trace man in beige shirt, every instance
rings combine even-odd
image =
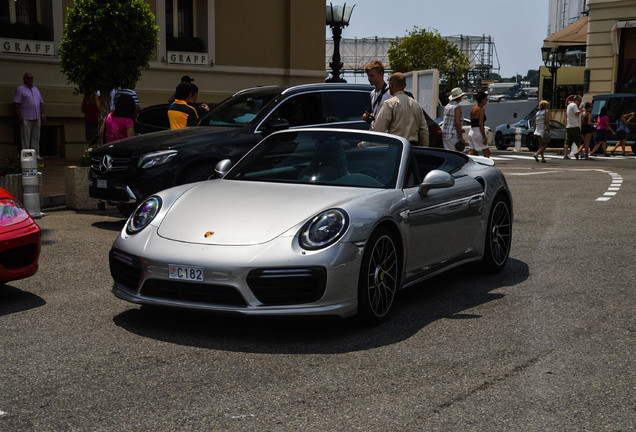
[[[405,94],[406,80],[402,73],[397,72],[391,75],[389,82],[389,90],[392,96],[383,105],[375,121],[373,131],[386,132],[400,136],[405,138],[414,145],[427,146],[429,145],[428,129],[423,110],[417,101]]]

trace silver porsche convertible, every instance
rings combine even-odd
[[[389,313],[398,290],[418,283],[434,274],[471,262],[481,262],[482,268],[496,272],[505,265],[510,252],[513,216],[511,195],[505,180],[491,160],[433,148],[416,147],[398,136],[374,132],[328,129],[299,129],[279,132],[265,138],[234,166],[227,159],[216,164],[217,179],[177,186],[148,197],[132,214],[110,251],[110,267],[114,282],[112,290],[117,297],[134,303],[259,315],[333,315],[345,317],[357,314],[369,322],[383,321]]]

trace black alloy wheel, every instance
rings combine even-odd
[[[365,321],[372,324],[382,322],[388,315],[394,300],[399,285],[400,271],[400,263],[397,249],[394,241],[388,230],[381,228],[373,233],[368,242],[363,256],[358,285],[358,314]]]
[[[508,201],[501,196],[497,196],[495,200],[488,217],[487,231],[486,231],[483,263],[487,271],[495,272],[501,270],[506,263],[510,252],[512,232],[512,215]]]

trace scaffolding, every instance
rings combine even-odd
[[[470,69],[468,75],[465,79],[465,84],[473,88],[481,88],[481,80],[489,80],[491,72],[498,72],[500,68],[499,64],[495,67],[493,62],[496,58],[496,48],[491,36],[484,35],[480,36],[474,36],[457,35],[443,38],[454,44],[469,59]],[[399,42],[401,38],[389,38],[372,37],[368,38],[341,39],[340,44],[340,50],[341,60],[344,65],[343,69],[345,73],[356,74],[364,74],[364,67],[369,61],[378,59],[388,66],[389,61],[387,54],[392,42]],[[332,59],[333,51],[333,40],[326,39],[326,51],[325,70],[330,72],[329,63]]]

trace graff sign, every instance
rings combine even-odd
[[[206,53],[190,52],[182,52],[168,51],[167,56],[168,64],[178,64],[197,65],[201,65],[203,66],[208,64],[208,56]]]
[[[54,44],[53,42],[32,40],[12,39],[0,38],[0,48],[3,53],[30,55],[53,56],[55,55]]]

